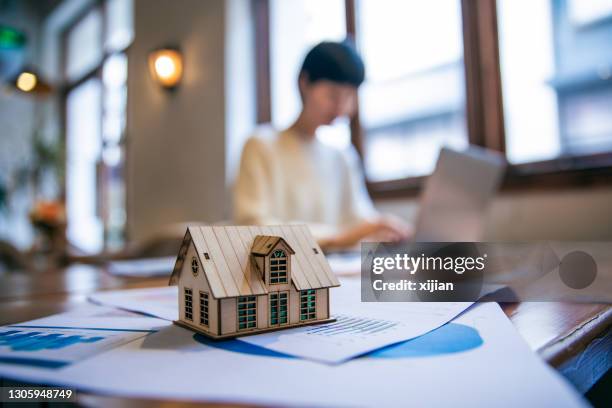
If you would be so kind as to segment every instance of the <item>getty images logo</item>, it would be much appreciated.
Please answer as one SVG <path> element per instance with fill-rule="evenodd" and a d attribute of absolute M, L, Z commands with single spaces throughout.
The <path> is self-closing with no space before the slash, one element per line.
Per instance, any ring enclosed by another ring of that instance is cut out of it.
<path fill-rule="evenodd" d="M 504 296 L 502 301 L 513 301 L 513 296 L 525 300 L 550 300 L 587 294 L 582 288 L 597 294 L 602 291 L 592 285 L 598 274 L 598 266 L 595 258 L 588 252 L 601 253 L 601 243 L 536 242 L 528 243 L 479 243 L 471 242 L 457 243 L 414 243 L 400 247 L 382 243 L 368 243 L 362 245 L 362 301 L 475 301 L 487 294 L 495 292 L 497 296 Z"/>

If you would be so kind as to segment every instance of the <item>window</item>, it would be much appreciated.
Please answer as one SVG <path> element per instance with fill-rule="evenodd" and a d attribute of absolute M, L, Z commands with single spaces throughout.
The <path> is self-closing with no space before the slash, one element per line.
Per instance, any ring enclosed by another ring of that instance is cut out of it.
<path fill-rule="evenodd" d="M 208 327 L 209 325 L 209 294 L 205 292 L 200 291 L 200 325 L 202 325 Z"/>
<path fill-rule="evenodd" d="M 102 194 L 100 198 L 101 213 L 105 231 L 105 245 L 109 248 L 120 248 L 124 240 L 124 231 L 126 219 L 125 204 L 126 200 L 124 171 L 125 165 L 125 137 L 127 101 L 127 80 L 128 64 L 126 54 L 122 52 L 110 55 L 104 62 L 102 75 L 104 88 L 103 99 L 102 132 L 101 163 L 100 167 L 101 175 L 101 183 L 100 187 Z"/>
<path fill-rule="evenodd" d="M 193 321 L 193 302 L 192 289 L 188 288 L 184 288 L 184 299 L 185 319 L 188 320 Z"/>
<path fill-rule="evenodd" d="M 312 290 L 304 290 L 300 291 L 300 321 L 312 320 L 316 318 L 316 291 L 311 289 Z"/>
<path fill-rule="evenodd" d="M 288 294 L 287 290 L 282 292 L 271 293 L 269 294 L 270 310 L 270 325 L 280 325 L 288 323 Z"/>
<path fill-rule="evenodd" d="M 288 282 L 287 265 L 288 259 L 285 251 L 281 250 L 275 250 L 272 254 L 270 260 L 270 284 L 279 284 Z"/>
<path fill-rule="evenodd" d="M 105 12 L 107 16 L 105 30 L 106 34 L 105 43 L 105 48 L 110 51 L 122 51 L 132 42 L 134 34 L 133 31 L 133 0 L 106 0 Z"/>
<path fill-rule="evenodd" d="M 65 75 L 68 80 L 77 80 L 85 74 L 98 66 L 103 57 L 103 13 L 101 9 L 96 7 L 92 9 L 79 21 L 71 28 L 66 39 L 66 50 L 67 56 L 66 60 Z"/>
<path fill-rule="evenodd" d="M 270 69 L 258 73 L 258 108 L 268 106 L 274 126 L 286 127 L 297 113 L 300 107 L 296 84 L 299 65 L 310 46 L 324 39 L 339 40 L 352 35 L 366 64 L 366 79 L 359 93 L 359 110 L 351 126 L 332 126 L 317 136 L 339 147 L 353 143 L 361 155 L 370 193 L 377 197 L 394 197 L 415 193 L 423 179 L 434 167 L 440 146 L 462 149 L 473 144 L 504 152 L 510 163 L 505 185 L 521 187 L 605 182 L 612 173 L 612 52 L 608 39 L 612 30 L 612 3 L 605 0 L 537 0 L 528 3 L 509 0 L 442 0 L 425 4 L 387 0 L 303 1 L 256 0 L 258 13 L 263 9 L 269 18 L 256 20 L 259 41 L 268 41 L 269 46 L 257 51 L 257 61 L 269 61 Z"/>
<path fill-rule="evenodd" d="M 132 2 L 128 0 L 108 0 L 94 3 L 82 16 L 66 28 L 62 35 L 63 43 L 63 76 L 66 92 L 64 97 L 66 146 L 66 200 L 68 224 L 67 235 L 69 242 L 88 253 L 100 252 L 103 248 L 116 249 L 123 245 L 125 222 L 125 194 L 124 171 L 125 132 L 127 97 L 127 59 L 125 51 L 132 38 Z"/>
<path fill-rule="evenodd" d="M 191 267 L 193 275 L 196 276 L 198 272 L 199 268 L 199 266 L 197 258 L 194 256 L 191 261 Z"/>
<path fill-rule="evenodd" d="M 97 166 L 101 151 L 101 105 L 102 85 L 99 78 L 93 77 L 74 88 L 68 93 L 66 100 L 66 114 L 67 118 L 66 127 L 66 201 L 68 222 L 67 235 L 70 242 L 77 243 L 79 248 L 90 253 L 100 251 L 103 247 L 103 225 L 98 212 Z"/>
<path fill-rule="evenodd" d="M 507 158 L 513 163 L 523 163 L 552 159 L 564 156 L 577 156 L 612 151 L 612 84 L 610 34 L 612 30 L 612 8 L 600 2 L 591 0 L 574 0 L 562 1 L 538 0 L 527 3 L 508 0 L 498 0 L 499 39 L 506 131 Z"/>
<path fill-rule="evenodd" d="M 297 77 L 302 60 L 310 47 L 323 40 L 341 40 L 346 38 L 348 23 L 358 22 L 356 41 L 366 65 L 366 81 L 360 91 L 359 118 L 363 131 L 364 168 L 369 182 L 424 175 L 433 170 L 439 147 L 446 145 L 462 148 L 467 145 L 467 133 L 465 127 L 465 104 L 460 0 L 445 0 L 432 3 L 385 1 L 294 1 L 270 0 L 270 50 L 272 123 L 278 128 L 285 128 L 295 119 L 301 106 L 297 86 Z M 322 141 L 340 148 L 347 148 L 352 141 L 347 118 L 340 118 L 336 124 L 318 129 L 318 136 Z M 353 22 L 347 22 L 346 2 L 357 6 Z"/>
<path fill-rule="evenodd" d="M 380 181 L 426 175 L 433 171 L 440 147 L 445 145 L 460 148 L 467 146 L 467 134 L 465 126 L 465 103 L 461 14 L 460 0 L 441 0 L 433 2 L 424 2 L 384 0 L 356 2 L 357 44 L 366 65 L 366 80 L 360 89 L 359 102 L 359 116 L 363 134 L 364 166 L 367 178 L 371 181 Z"/>
<path fill-rule="evenodd" d="M 271 90 L 271 123 L 278 129 L 285 129 L 296 119 L 301 107 L 301 103 L 298 88 L 298 73 L 304 58 L 309 49 L 320 41 L 327 40 L 341 40 L 346 37 L 345 0 L 269 0 L 270 39 L 270 77 L 275 80 L 270 82 Z M 339 120 L 336 124 L 320 128 L 317 135 L 323 142 L 343 148 L 350 146 L 350 132 L 348 120 Z"/>
<path fill-rule="evenodd" d="M 256 296 L 240 296 L 237 301 L 238 321 L 238 330 L 243 330 L 257 327 L 256 312 L 257 309 Z"/>

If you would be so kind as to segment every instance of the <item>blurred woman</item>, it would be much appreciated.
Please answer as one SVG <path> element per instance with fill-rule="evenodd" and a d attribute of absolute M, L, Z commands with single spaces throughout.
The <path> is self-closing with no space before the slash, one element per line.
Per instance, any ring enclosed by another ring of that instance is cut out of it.
<path fill-rule="evenodd" d="M 405 239 L 410 235 L 410 228 L 402 221 L 394 217 L 381 215 L 375 209 L 365 187 L 365 183 L 356 152 L 352 147 L 347 151 L 341 151 L 320 142 L 316 136 L 318 127 L 332 124 L 338 117 L 349 117 L 355 114 L 358 88 L 364 80 L 364 64 L 350 42 L 322 42 L 310 50 L 306 56 L 299 74 L 298 85 L 302 103 L 302 109 L 296 121 L 287 129 L 280 131 L 272 129 L 261 129 L 247 141 L 244 147 L 234 193 L 235 221 L 241 224 L 258 224 L 303 223 L 308 225 L 321 246 L 327 250 L 353 247 L 363 240 L 394 241 Z"/>

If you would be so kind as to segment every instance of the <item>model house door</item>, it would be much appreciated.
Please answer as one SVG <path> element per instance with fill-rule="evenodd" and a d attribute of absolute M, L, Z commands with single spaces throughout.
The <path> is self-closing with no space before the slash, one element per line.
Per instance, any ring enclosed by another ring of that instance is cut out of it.
<path fill-rule="evenodd" d="M 277 326 L 289 323 L 288 322 L 288 291 L 282 291 L 280 292 L 273 292 L 269 293 L 269 315 L 270 317 L 269 322 L 270 326 Z"/>

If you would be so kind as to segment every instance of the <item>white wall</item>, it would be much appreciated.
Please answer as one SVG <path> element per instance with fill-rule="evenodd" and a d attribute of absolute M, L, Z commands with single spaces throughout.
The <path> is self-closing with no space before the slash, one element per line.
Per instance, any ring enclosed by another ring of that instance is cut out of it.
<path fill-rule="evenodd" d="M 184 221 L 214 221 L 225 217 L 226 192 L 225 179 L 225 75 L 224 51 L 225 35 L 225 3 L 221 0 L 182 0 L 179 4 L 170 0 L 136 0 L 134 4 L 134 42 L 128 51 L 128 106 L 127 149 L 128 239 L 139 239 L 147 236 L 166 224 Z M 153 83 L 148 71 L 147 58 L 149 51 L 168 45 L 181 46 L 184 57 L 184 76 L 181 86 L 172 94 Z"/>
<path fill-rule="evenodd" d="M 538 192 L 528 191 L 521 193 L 502 193 L 495 199 L 486 215 L 487 221 L 485 240 L 496 241 L 545 240 L 612 240 L 612 186 L 586 188 L 572 188 Z M 398 214 L 407 220 L 413 220 L 416 215 L 417 199 L 403 199 L 401 200 L 378 200 L 375 205 L 382 211 Z"/>

